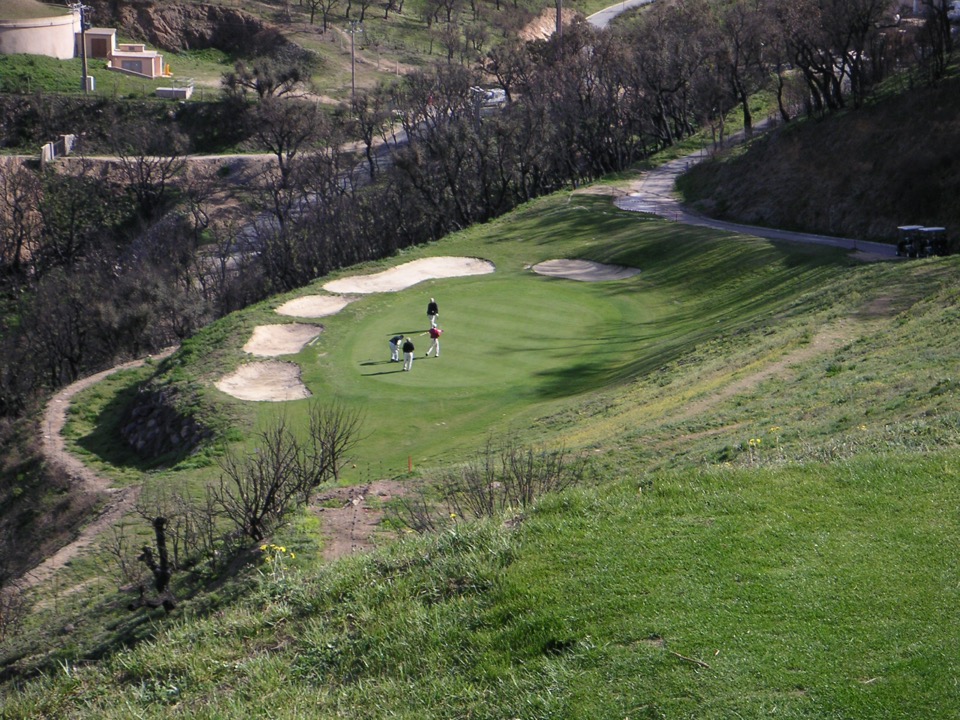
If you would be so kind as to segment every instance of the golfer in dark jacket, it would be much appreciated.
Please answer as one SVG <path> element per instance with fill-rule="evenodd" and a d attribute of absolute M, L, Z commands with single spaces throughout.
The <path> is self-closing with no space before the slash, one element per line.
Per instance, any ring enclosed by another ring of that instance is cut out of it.
<path fill-rule="evenodd" d="M 404 361 L 403 370 L 406 371 L 412 370 L 415 348 L 411 338 L 406 338 L 403 343 L 402 350 L 404 354 Z"/>
<path fill-rule="evenodd" d="M 396 335 L 389 340 L 390 350 L 391 348 L 391 362 L 396 362 L 400 360 L 401 345 L 404 339 L 404 335 Z"/>
<path fill-rule="evenodd" d="M 427 314 L 430 319 L 431 327 L 436 327 L 438 314 L 439 314 L 438 305 L 433 297 L 431 298 L 428 304 L 427 309 Z"/>

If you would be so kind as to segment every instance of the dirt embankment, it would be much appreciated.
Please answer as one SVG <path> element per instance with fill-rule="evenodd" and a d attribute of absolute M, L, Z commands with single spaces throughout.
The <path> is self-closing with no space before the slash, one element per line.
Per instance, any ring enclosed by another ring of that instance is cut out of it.
<path fill-rule="evenodd" d="M 881 97 L 859 109 L 836 114 L 814 122 L 791 123 L 752 142 L 746 151 L 698 164 L 680 180 L 686 203 L 706 215 L 724 220 L 806 232 L 884 242 L 896 241 L 898 225 L 944 226 L 951 241 L 960 245 L 960 123 L 960 78 L 950 76 L 934 85 L 916 87 L 902 95 Z"/>
<path fill-rule="evenodd" d="M 529 42 L 536 40 L 545 40 L 552 36 L 556 29 L 556 9 L 545 9 L 519 32 L 520 39 Z M 563 26 L 570 25 L 580 13 L 573 9 L 568 8 L 560 10 Z"/>
<path fill-rule="evenodd" d="M 121 34 L 141 39 L 153 46 L 172 52 L 210 48 L 252 55 L 263 54 L 288 43 L 272 25 L 241 9 L 209 4 L 182 4 L 165 2 L 161 0 L 88 0 L 93 23 L 99 26 L 116 26 Z"/>

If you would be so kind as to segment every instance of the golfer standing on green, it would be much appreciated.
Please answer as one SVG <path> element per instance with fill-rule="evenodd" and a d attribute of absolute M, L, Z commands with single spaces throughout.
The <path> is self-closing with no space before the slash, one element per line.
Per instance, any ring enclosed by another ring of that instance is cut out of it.
<path fill-rule="evenodd" d="M 431 298 L 428 304 L 427 309 L 427 314 L 430 319 L 431 328 L 435 328 L 437 324 L 437 318 L 439 313 L 438 309 L 438 305 L 433 297 Z"/>
<path fill-rule="evenodd" d="M 437 358 L 439 358 L 440 352 L 439 338 L 443 331 L 438 327 L 432 327 L 429 331 L 429 335 L 432 340 L 432 344 L 425 354 L 427 358 L 434 350 Z"/>
<path fill-rule="evenodd" d="M 403 343 L 402 348 L 404 355 L 404 361 L 403 370 L 406 371 L 412 370 L 415 348 L 411 339 L 408 336 Z"/>
<path fill-rule="evenodd" d="M 389 340 L 389 344 L 391 352 L 391 362 L 398 362 L 400 358 L 400 350 L 402 342 L 404 339 L 404 335 L 396 335 Z"/>

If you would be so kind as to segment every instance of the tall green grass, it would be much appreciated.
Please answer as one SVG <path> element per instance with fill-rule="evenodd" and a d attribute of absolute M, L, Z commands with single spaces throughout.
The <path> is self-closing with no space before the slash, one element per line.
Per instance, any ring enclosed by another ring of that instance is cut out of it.
<path fill-rule="evenodd" d="M 642 717 L 761 718 L 957 717 L 953 683 L 958 667 L 956 523 L 949 510 L 960 500 L 954 475 L 941 473 L 950 456 L 925 458 L 874 457 L 844 463 L 757 471 L 720 469 L 659 474 L 640 483 L 631 479 L 550 499 L 513 531 L 491 524 L 456 527 L 441 536 L 404 541 L 372 556 L 355 557 L 317 571 L 261 569 L 247 598 L 213 616 L 193 616 L 189 607 L 153 639 L 91 666 L 68 663 L 6 704 L 9 717 L 272 717 L 537 718 Z"/>
<path fill-rule="evenodd" d="M 587 450 L 599 483 L 546 499 L 511 523 L 457 524 L 437 537 L 407 537 L 372 554 L 323 565 L 314 515 L 305 515 L 273 539 L 296 553 L 256 567 L 212 592 L 185 599 L 174 618 L 126 613 L 103 557 L 78 560 L 28 625 L 30 633 L 4 645 L 4 662 L 43 666 L 35 652 L 61 642 L 42 677 L 9 689 L 0 710 L 3 717 L 552 718 L 873 718 L 956 717 L 957 633 L 958 448 L 957 261 L 951 258 L 867 266 L 850 264 L 842 253 L 691 229 L 616 211 L 603 199 L 558 194 L 437 244 L 350 272 L 368 272 L 426 255 L 473 255 L 494 261 L 494 275 L 427 282 L 402 292 L 368 296 L 326 319 L 319 342 L 295 356 L 313 393 L 366 411 L 366 433 L 345 481 L 407 476 L 407 457 L 423 478 L 462 459 L 493 433 Z M 296 423 L 306 403 L 237 402 L 212 389 L 212 382 L 244 360 L 241 348 L 256 325 L 285 320 L 271 311 L 291 294 L 232 316 L 192 338 L 161 370 L 163 381 L 197 392 L 198 408 L 228 427 L 227 442 L 244 448 L 244 433 L 283 411 Z M 210 452 L 168 469 L 139 465 L 109 446 L 113 399 L 147 377 L 146 372 L 118 378 L 80 397 L 68 427 L 74 444 L 120 482 L 199 488 L 217 474 Z M 438 298 L 444 332 L 441 360 L 417 358 L 413 373 L 391 373 L 385 340 L 395 331 L 423 331 L 428 297 Z M 582 257 L 640 267 L 641 275 L 625 282 L 588 284 L 537 277 L 528 266 L 554 257 Z"/>
<path fill-rule="evenodd" d="M 15 93 L 82 93 L 82 60 L 78 58 L 63 60 L 37 55 L 0 55 L 0 92 Z M 219 81 L 222 74 L 232 68 L 232 60 L 224 53 L 213 50 L 187 51 L 178 54 L 164 53 L 164 65 L 170 65 L 175 78 L 193 78 L 200 85 L 211 86 L 202 89 L 205 98 L 210 99 L 219 93 Z M 88 74 L 94 78 L 94 94 L 114 98 L 130 98 L 153 97 L 157 87 L 170 85 L 171 78 L 147 79 L 108 69 L 104 60 L 90 58 L 88 62 Z M 200 99 L 199 86 L 194 97 Z"/>

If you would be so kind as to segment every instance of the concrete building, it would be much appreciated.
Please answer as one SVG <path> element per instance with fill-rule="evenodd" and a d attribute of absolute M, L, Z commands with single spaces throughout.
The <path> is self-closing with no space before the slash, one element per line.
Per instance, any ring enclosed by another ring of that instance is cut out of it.
<path fill-rule="evenodd" d="M 118 45 L 109 58 L 107 64 L 108 68 L 139 76 L 153 79 L 164 75 L 163 57 L 156 51 L 146 49 L 145 45 L 129 43 Z"/>
<path fill-rule="evenodd" d="M 162 55 L 140 43 L 118 43 L 116 28 L 89 28 L 81 34 L 80 12 L 66 7 L 59 8 L 30 0 L 17 0 L 15 5 L 8 7 L 0 0 L 0 54 L 33 54 L 65 59 L 81 56 L 85 48 L 87 59 L 105 59 L 108 68 L 145 78 L 153 79 L 167 75 Z M 29 17 L 33 10 L 39 17 Z"/>

